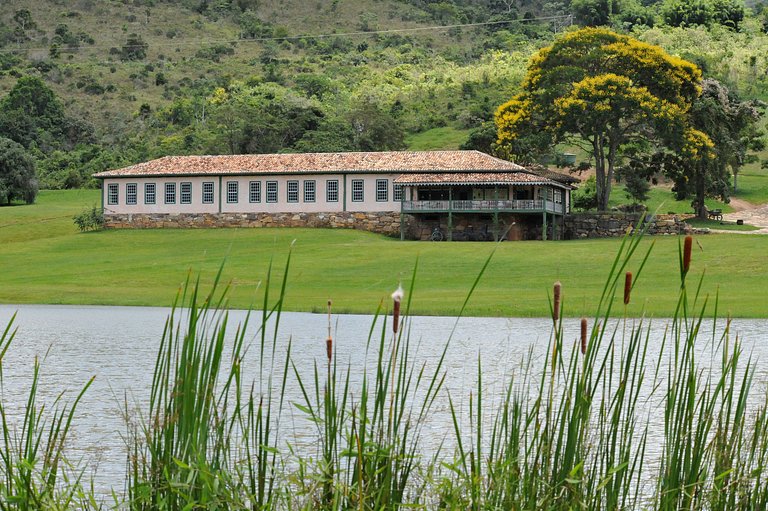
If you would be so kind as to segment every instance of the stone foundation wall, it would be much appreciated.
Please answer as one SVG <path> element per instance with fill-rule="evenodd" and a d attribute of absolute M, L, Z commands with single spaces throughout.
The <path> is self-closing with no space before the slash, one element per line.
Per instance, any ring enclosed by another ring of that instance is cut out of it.
<path fill-rule="evenodd" d="M 565 221 L 565 239 L 616 237 L 623 236 L 630 229 L 639 224 L 645 214 L 631 213 L 607 212 L 605 213 L 579 213 L 566 216 Z M 694 229 L 678 215 L 656 215 L 647 218 L 648 226 L 647 233 L 655 235 L 676 235 L 693 233 Z"/>
<path fill-rule="evenodd" d="M 392 236 L 400 236 L 400 213 L 388 212 L 361 213 L 357 212 L 336 212 L 332 213 L 235 213 L 205 214 L 115 214 L 105 215 L 105 228 L 209 228 L 232 227 L 303 227 L 360 229 Z M 413 221 L 409 214 L 403 220 L 407 222 Z"/>

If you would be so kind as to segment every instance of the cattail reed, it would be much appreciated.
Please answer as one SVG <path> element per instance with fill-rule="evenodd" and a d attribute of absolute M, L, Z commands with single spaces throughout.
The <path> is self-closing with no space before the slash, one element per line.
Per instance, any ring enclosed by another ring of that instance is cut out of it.
<path fill-rule="evenodd" d="M 690 266 L 692 245 L 693 240 L 691 235 L 685 237 L 684 243 L 683 256 L 683 273 L 687 274 Z"/>
<path fill-rule="evenodd" d="M 331 316 L 332 300 L 329 299 L 327 303 L 328 319 L 328 333 L 326 341 L 326 351 L 328 363 L 330 364 L 332 359 L 333 341 L 331 334 Z"/>
<path fill-rule="evenodd" d="M 397 289 L 393 292 L 391 296 L 393 301 L 393 333 L 398 334 L 401 301 L 403 300 L 404 292 L 400 284 Z"/>
<path fill-rule="evenodd" d="M 632 286 L 632 272 L 627 271 L 625 275 L 624 296 L 624 305 L 628 305 L 630 301 L 631 290 Z"/>
<path fill-rule="evenodd" d="M 587 318 L 581 318 L 580 326 L 581 328 L 581 353 L 584 354 L 586 353 L 587 343 Z"/>
<path fill-rule="evenodd" d="M 559 280 L 554 283 L 554 290 L 553 288 L 554 298 L 553 315 L 553 319 L 556 323 L 558 321 L 560 316 L 561 294 L 561 284 Z"/>

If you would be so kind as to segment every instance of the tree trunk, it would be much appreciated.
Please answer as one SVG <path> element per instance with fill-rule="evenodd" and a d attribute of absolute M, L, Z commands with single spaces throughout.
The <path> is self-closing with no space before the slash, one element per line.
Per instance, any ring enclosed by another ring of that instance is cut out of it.
<path fill-rule="evenodd" d="M 596 185 L 597 205 L 598 211 L 603 211 L 607 210 L 610 193 L 610 184 L 606 169 L 606 161 L 603 143 L 603 136 L 598 134 L 593 142 L 593 155 L 595 158 L 595 171 Z"/>
<path fill-rule="evenodd" d="M 707 220 L 708 216 L 705 204 L 705 180 L 703 176 L 704 169 L 699 168 L 696 178 L 695 193 L 696 191 L 696 206 L 697 210 L 696 212 L 698 219 Z M 703 165 L 703 163 L 699 163 L 699 165 Z"/>

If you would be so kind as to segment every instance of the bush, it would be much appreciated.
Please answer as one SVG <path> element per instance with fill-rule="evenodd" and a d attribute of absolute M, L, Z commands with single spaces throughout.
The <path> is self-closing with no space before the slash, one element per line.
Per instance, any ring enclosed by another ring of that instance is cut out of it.
<path fill-rule="evenodd" d="M 92 231 L 103 229 L 104 221 L 103 210 L 94 205 L 90 208 L 87 208 L 72 218 L 74 222 L 81 232 Z"/>
<path fill-rule="evenodd" d="M 597 208 L 596 180 L 594 176 L 590 176 L 572 195 L 573 203 L 574 208 L 581 210 L 592 210 Z"/>

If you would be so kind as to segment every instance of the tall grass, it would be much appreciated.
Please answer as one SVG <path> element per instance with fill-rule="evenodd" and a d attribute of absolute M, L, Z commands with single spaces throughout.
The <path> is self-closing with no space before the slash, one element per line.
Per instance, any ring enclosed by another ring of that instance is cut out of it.
<path fill-rule="evenodd" d="M 65 402 L 63 393 L 56 398 L 49 409 L 39 401 L 40 363 L 36 357 L 21 423 L 9 420 L 12 413 L 8 408 L 4 399 L 0 399 L 0 422 L 2 426 L 2 437 L 0 445 L 0 510 L 24 510 L 86 508 L 92 502 L 80 481 L 83 473 L 68 464 L 64 456 L 64 448 L 78 404 L 94 379 L 86 383 L 70 405 Z M 3 360 L 16 334 L 14 325 L 15 315 L 0 336 L 0 396 L 4 396 Z"/>
<path fill-rule="evenodd" d="M 584 319 L 578 335 L 563 324 L 569 290 L 557 283 L 551 298 L 552 326 L 543 358 L 533 345 L 503 386 L 501 396 L 489 395 L 482 353 L 478 353 L 476 383 L 466 394 L 447 393 L 445 360 L 452 339 L 443 339 L 436 363 L 422 361 L 411 338 L 410 300 L 415 293 L 416 268 L 401 311 L 400 294 L 378 308 L 365 338 L 365 360 L 355 367 L 333 335 L 330 300 L 327 333 L 317 332 L 317 354 L 324 352 L 307 372 L 290 348 L 277 342 L 291 256 L 275 293 L 269 275 L 263 284 L 259 313 L 249 313 L 243 324 L 232 327 L 227 311 L 228 286 L 217 277 L 210 291 L 203 294 L 200 282 L 189 279 L 166 322 L 155 365 L 149 402 L 139 415 L 131 437 L 125 500 L 120 506 L 136 510 L 251 509 L 379 510 L 384 509 L 627 509 L 698 510 L 765 509 L 768 504 L 768 398 L 756 399 L 756 363 L 743 349 L 729 322 L 713 319 L 712 336 L 701 333 L 711 308 L 717 318 L 718 298 L 702 295 L 690 238 L 680 245 L 678 305 L 660 344 L 651 341 L 651 321 L 643 317 L 614 319 L 614 305 L 642 299 L 634 289 L 653 250 L 639 251 L 643 229 L 624 238 L 590 320 Z M 26 415 L 15 437 L 1 405 L 4 442 L 0 447 L 0 509 L 94 507 L 98 505 L 63 458 L 64 441 L 81 394 L 70 407 L 61 406 L 49 420 L 36 400 L 39 370 L 36 363 Z M 294 438 L 282 419 L 288 413 L 312 427 L 314 442 Z M 444 443 L 424 440 L 431 425 L 451 423 L 454 437 Z M 15 333 L 9 325 L 0 339 L 0 361 Z M 466 296 L 464 307 L 482 280 L 489 258 Z M 256 316 L 255 336 L 246 332 Z"/>

